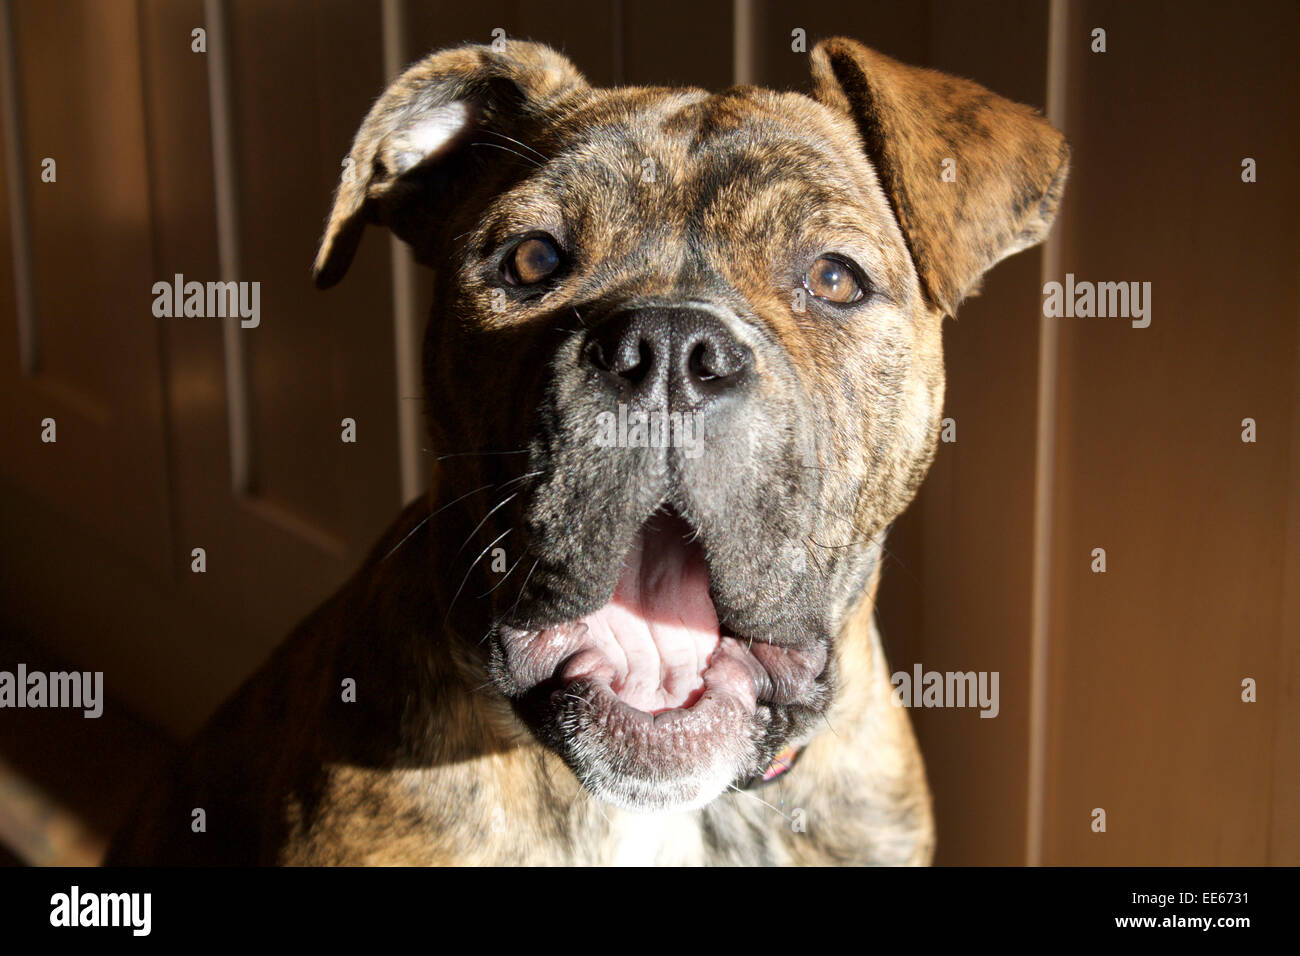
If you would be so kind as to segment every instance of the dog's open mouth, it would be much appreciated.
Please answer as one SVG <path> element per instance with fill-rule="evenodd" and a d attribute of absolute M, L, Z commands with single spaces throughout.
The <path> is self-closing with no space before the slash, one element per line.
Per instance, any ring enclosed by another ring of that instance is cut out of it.
<path fill-rule="evenodd" d="M 641 528 L 626 557 L 612 597 L 604 606 L 578 620 L 534 632 L 502 628 L 500 665 L 508 672 L 510 686 L 525 693 L 546 728 L 542 731 L 589 787 L 613 801 L 635 807 L 697 804 L 711 798 L 735 780 L 759 773 L 773 743 L 767 739 L 774 707 L 810 701 L 827 662 L 824 647 L 785 647 L 732 635 L 722 623 L 710 595 L 709 567 L 689 525 L 674 514 L 660 511 Z"/>

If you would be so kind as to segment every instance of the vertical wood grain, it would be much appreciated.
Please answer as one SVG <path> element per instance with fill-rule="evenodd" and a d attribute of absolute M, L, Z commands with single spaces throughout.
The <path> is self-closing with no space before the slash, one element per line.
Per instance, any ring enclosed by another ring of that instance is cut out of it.
<path fill-rule="evenodd" d="M 1044 861 L 1048 863 L 1199 865 L 1260 863 L 1269 858 L 1271 804 L 1278 735 L 1291 735 L 1278 678 L 1297 638 L 1283 629 L 1287 555 L 1288 457 L 1294 416 L 1300 191 L 1293 173 L 1300 132 L 1293 94 L 1300 78 L 1290 46 L 1300 24 L 1293 4 L 1261 4 L 1229 14 L 1211 3 L 1128 4 L 1084 1 L 1071 70 L 1070 126 L 1076 149 L 1063 218 L 1061 269 L 1082 280 L 1149 281 L 1152 285 L 1151 324 L 1140 330 L 1124 319 L 1060 318 L 1061 356 L 1057 528 L 1053 562 L 1051 723 Z M 1088 30 L 1106 28 L 1108 52 L 1090 52 Z M 1258 183 L 1243 183 L 1241 162 L 1247 155 L 1259 161 Z M 1242 443 L 1242 418 L 1258 421 L 1258 442 Z M 1242 680 L 1258 681 L 1258 702 L 1242 702 Z M 1092 549 L 1106 550 L 1107 572 L 1091 571 Z M 1104 834 L 1089 826 L 1097 807 L 1108 813 Z"/>

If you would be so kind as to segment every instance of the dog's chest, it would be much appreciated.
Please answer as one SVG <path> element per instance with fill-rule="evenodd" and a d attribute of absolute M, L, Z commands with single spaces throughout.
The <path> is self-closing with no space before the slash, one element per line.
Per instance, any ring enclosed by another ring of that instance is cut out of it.
<path fill-rule="evenodd" d="M 701 865 L 707 862 L 706 849 L 698 813 L 664 814 L 640 814 L 627 812 L 611 815 L 607 864 L 618 866 L 683 865 Z"/>
<path fill-rule="evenodd" d="M 604 816 L 607 827 L 601 840 L 600 864 L 619 866 L 665 866 L 754 865 L 789 862 L 789 855 L 777 829 L 761 814 L 724 797 L 705 810 L 671 814 L 643 814 L 607 809 Z"/>

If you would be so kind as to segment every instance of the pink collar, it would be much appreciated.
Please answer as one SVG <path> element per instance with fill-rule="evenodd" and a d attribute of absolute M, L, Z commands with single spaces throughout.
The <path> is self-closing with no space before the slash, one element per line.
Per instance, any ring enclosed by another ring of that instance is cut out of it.
<path fill-rule="evenodd" d="M 801 753 L 801 748 L 793 746 L 787 746 L 774 757 L 772 762 L 764 772 L 760 782 L 764 784 L 769 783 L 786 773 L 793 765 Z"/>

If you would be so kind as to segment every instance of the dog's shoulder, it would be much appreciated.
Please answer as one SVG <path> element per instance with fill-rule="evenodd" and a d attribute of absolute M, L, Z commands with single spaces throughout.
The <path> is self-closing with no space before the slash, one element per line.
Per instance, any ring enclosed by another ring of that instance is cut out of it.
<path fill-rule="evenodd" d="M 427 573 L 420 536 L 428 506 L 418 502 L 400 515 L 355 575 L 304 620 L 290 634 L 185 745 L 162 777 L 146 782 L 138 804 L 109 847 L 106 865 L 248 863 L 274 862 L 295 826 L 308 825 L 323 793 L 332 786 L 328 765 L 335 763 L 382 766 L 403 759 L 409 737 L 401 732 L 405 708 L 398 690 L 413 666 L 416 620 L 429 616 L 418 592 L 402 581 Z"/>

